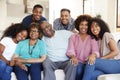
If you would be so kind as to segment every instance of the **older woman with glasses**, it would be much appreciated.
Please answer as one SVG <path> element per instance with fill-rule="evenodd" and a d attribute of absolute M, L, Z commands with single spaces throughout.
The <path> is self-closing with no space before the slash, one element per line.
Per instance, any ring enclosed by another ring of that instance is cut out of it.
<path fill-rule="evenodd" d="M 29 39 L 25 39 L 27 40 L 22 41 L 18 44 L 12 59 L 12 61 L 13 59 L 12 64 L 15 64 L 14 71 L 16 75 L 17 79 L 18 80 L 28 80 L 28 74 L 30 74 L 31 80 L 41 80 L 41 73 L 42 67 L 41 63 L 46 59 L 46 45 L 44 41 L 43 43 L 43 41 L 39 39 L 40 32 L 39 28 L 39 24 L 33 23 L 32 23 L 29 28 Z"/>

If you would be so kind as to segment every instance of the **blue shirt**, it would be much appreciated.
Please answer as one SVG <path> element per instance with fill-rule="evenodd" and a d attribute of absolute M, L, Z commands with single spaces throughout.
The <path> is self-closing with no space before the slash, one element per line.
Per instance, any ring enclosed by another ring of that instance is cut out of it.
<path fill-rule="evenodd" d="M 26 27 L 30 27 L 29 26 L 33 21 L 34 23 L 33 19 L 33 15 L 29 15 L 25 17 L 22 21 L 22 22 Z M 44 21 L 48 20 L 44 17 L 41 17 L 39 21 L 37 22 L 39 23 L 43 21 Z"/>
<path fill-rule="evenodd" d="M 43 38 L 46 43 L 47 49 L 47 54 L 48 58 L 54 62 L 63 61 L 64 61 L 68 60 L 68 56 L 67 58 L 66 53 L 68 45 L 69 38 L 73 33 L 71 31 L 63 30 L 58 30 L 60 31 L 55 31 L 55 33 L 53 37 L 49 38 L 50 37 L 46 37 L 44 36 Z"/>
<path fill-rule="evenodd" d="M 70 31 L 74 29 L 75 28 L 74 23 L 74 19 L 70 18 L 69 23 L 68 25 L 63 25 L 61 22 L 60 18 L 58 18 L 54 21 L 53 25 L 53 29 L 56 30 L 69 30 Z"/>
<path fill-rule="evenodd" d="M 39 58 L 43 55 L 46 55 L 46 45 L 44 41 L 40 40 L 38 40 L 34 48 L 32 48 L 34 46 L 30 46 L 30 52 L 31 50 L 32 49 L 33 49 L 31 54 L 29 54 L 29 39 L 26 39 L 26 40 L 19 42 L 16 48 L 15 53 L 15 54 L 19 55 L 20 58 L 28 59 L 33 58 Z"/>

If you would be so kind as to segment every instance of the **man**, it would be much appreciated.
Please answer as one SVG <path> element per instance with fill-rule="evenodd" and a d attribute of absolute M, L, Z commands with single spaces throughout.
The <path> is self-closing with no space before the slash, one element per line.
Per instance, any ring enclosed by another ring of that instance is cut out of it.
<path fill-rule="evenodd" d="M 43 38 L 46 43 L 47 49 L 47 58 L 43 63 L 44 75 L 44 77 L 45 75 L 44 80 L 56 80 L 54 72 L 57 69 L 63 69 L 66 75 L 65 80 L 75 80 L 76 68 L 76 66 L 72 65 L 69 60 L 69 59 L 66 55 L 66 49 L 67 51 L 69 37 L 73 34 L 71 31 L 62 30 L 56 31 L 53 30 L 51 25 L 47 22 L 45 21 L 40 23 L 40 27 L 44 36 Z"/>
<path fill-rule="evenodd" d="M 58 19 L 54 20 L 53 27 L 54 30 L 65 30 L 74 31 L 75 32 L 74 20 L 75 19 L 71 18 L 70 11 L 69 9 L 63 8 L 62 10 L 61 8 L 60 14 L 60 18 L 56 18 Z"/>
<path fill-rule="evenodd" d="M 43 8 L 41 5 L 37 4 L 33 7 L 32 14 L 25 17 L 22 21 L 22 23 L 26 25 L 27 28 L 32 22 L 34 22 L 39 23 L 43 21 L 46 21 L 46 18 L 42 16 Z"/>

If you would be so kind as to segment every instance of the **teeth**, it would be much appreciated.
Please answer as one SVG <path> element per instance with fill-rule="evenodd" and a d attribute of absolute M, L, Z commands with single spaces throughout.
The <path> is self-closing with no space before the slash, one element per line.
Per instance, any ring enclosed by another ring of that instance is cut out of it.
<path fill-rule="evenodd" d="M 82 29 L 82 31 L 85 31 L 85 29 Z"/>

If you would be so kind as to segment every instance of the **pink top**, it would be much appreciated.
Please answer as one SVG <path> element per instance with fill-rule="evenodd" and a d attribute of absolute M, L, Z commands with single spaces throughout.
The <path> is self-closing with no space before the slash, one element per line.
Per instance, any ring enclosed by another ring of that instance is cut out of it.
<path fill-rule="evenodd" d="M 90 35 L 88 35 L 84 41 L 84 43 L 82 40 L 79 34 L 75 34 L 71 36 L 69 42 L 67 53 L 67 56 L 75 55 L 79 62 L 85 63 L 85 61 L 90 54 L 92 53 L 96 53 L 98 58 L 100 56 L 99 53 L 98 43 L 95 39 L 91 39 Z"/>

